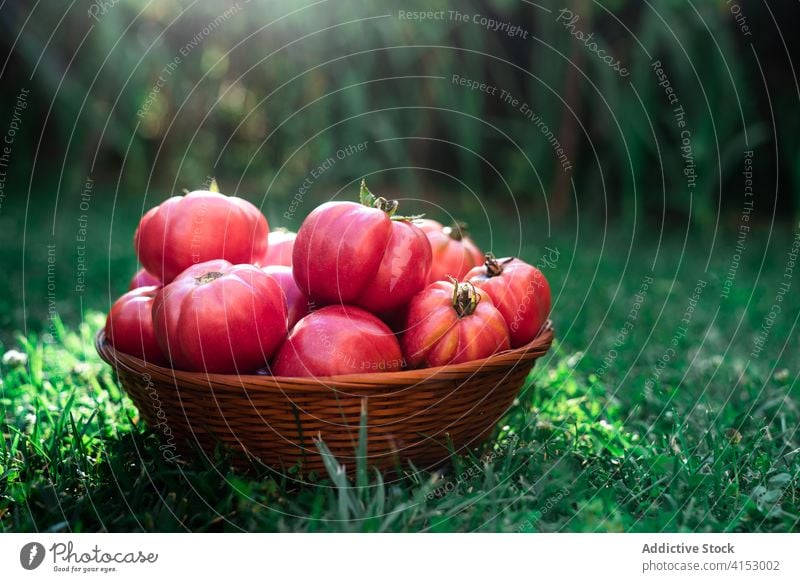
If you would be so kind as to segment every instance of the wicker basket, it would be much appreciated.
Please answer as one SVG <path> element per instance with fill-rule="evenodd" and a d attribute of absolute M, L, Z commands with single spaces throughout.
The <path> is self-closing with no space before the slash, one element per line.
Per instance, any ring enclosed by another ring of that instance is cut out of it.
<path fill-rule="evenodd" d="M 220 375 L 181 371 L 156 366 L 114 350 L 101 330 L 95 341 L 99 355 L 116 370 L 121 385 L 133 400 L 147 423 L 181 452 L 191 450 L 193 444 L 210 453 L 220 442 L 266 465 L 285 469 L 301 462 L 304 471 L 321 470 L 324 464 L 313 439 L 320 437 L 339 460 L 352 468 L 358 439 L 362 402 L 367 403 L 369 464 L 386 469 L 410 459 L 420 468 L 438 464 L 449 457 L 451 444 L 457 449 L 479 444 L 508 410 L 537 358 L 548 352 L 554 334 L 549 326 L 527 346 L 495 354 L 488 358 L 457 365 L 387 373 L 358 374 L 319 378 Z"/>

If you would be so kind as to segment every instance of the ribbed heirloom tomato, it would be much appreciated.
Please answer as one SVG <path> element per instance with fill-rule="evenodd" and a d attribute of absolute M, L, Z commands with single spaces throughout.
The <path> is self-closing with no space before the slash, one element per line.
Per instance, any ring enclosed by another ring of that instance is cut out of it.
<path fill-rule="evenodd" d="M 287 305 L 288 325 L 288 329 L 291 330 L 299 320 L 307 314 L 309 310 L 309 303 L 307 298 L 298 287 L 293 276 L 291 266 L 271 265 L 262 268 L 263 271 L 275 279 L 282 289 Z"/>
<path fill-rule="evenodd" d="M 509 332 L 505 321 L 486 293 L 470 283 L 458 283 L 454 278 L 451 282 L 441 281 L 433 283 L 413 298 L 409 306 L 405 330 L 401 339 L 402 349 L 409 367 L 433 367 L 466 362 L 487 357 L 499 351 L 509 348 Z"/>
<path fill-rule="evenodd" d="M 466 225 L 458 222 L 451 227 L 445 227 L 439 222 L 428 219 L 417 219 L 413 223 L 424 231 L 430 242 L 432 250 L 432 266 L 428 282 L 446 280 L 449 275 L 460 281 L 470 269 L 483 263 L 484 255 L 466 233 Z"/>
<path fill-rule="evenodd" d="M 113 305 L 108 315 L 105 327 L 106 338 L 115 349 L 127 354 L 139 357 L 152 364 L 163 365 L 166 361 L 157 342 L 154 332 L 152 316 L 152 305 L 159 290 L 159 286 L 143 286 L 129 291 L 120 297 Z"/>
<path fill-rule="evenodd" d="M 401 307 L 426 285 L 431 265 L 431 248 L 425 234 L 408 220 L 394 216 L 398 202 L 372 195 L 362 181 L 361 190 L 361 203 L 345 202 L 328 202 L 318 207 L 309 214 L 298 231 L 293 252 L 293 271 L 296 282 L 309 299 L 319 305 L 338 304 L 356 305 L 374 313 L 383 314 Z"/>
<path fill-rule="evenodd" d="M 268 249 L 262 264 L 263 266 L 275 265 L 292 266 L 292 254 L 295 240 L 297 235 L 293 232 L 291 232 L 284 228 L 279 228 L 270 232 L 268 236 Z"/>
<path fill-rule="evenodd" d="M 539 269 L 516 258 L 495 259 L 491 254 L 487 254 L 485 264 L 471 270 L 466 276 L 466 280 L 486 291 L 502 314 L 510 330 L 511 346 L 515 348 L 525 345 L 536 337 L 548 319 L 551 307 L 551 291 L 548 281 Z"/>
<path fill-rule="evenodd" d="M 288 376 L 307 377 L 397 371 L 403 367 L 402 354 L 397 339 L 388 327 L 375 316 L 359 308 L 348 306 L 335 305 L 325 307 L 306 316 L 297 323 L 273 361 L 272 371 L 275 376 Z"/>
<path fill-rule="evenodd" d="M 235 264 L 256 263 L 261 264 L 267 251 L 267 239 L 269 231 L 267 220 L 255 206 L 243 199 L 223 195 L 215 191 L 194 191 L 184 196 L 178 196 L 170 198 L 144 215 L 134 236 L 134 245 L 140 262 L 145 269 L 166 284 L 170 282 L 180 273 L 192 265 L 215 259 L 225 259 Z M 212 190 L 217 187 L 212 183 Z"/>
<path fill-rule="evenodd" d="M 221 373 L 250 373 L 263 366 L 273 354 L 287 334 L 287 306 L 279 284 L 259 268 L 252 265 L 233 265 L 222 259 L 191 266 L 162 289 L 156 298 L 153 307 L 153 319 L 155 334 L 163 353 L 169 357 L 174 367 L 185 370 Z"/>
<path fill-rule="evenodd" d="M 129 290 L 136 289 L 142 287 L 155 285 L 160 287 L 161 282 L 154 276 L 144 269 L 140 269 L 133 276 L 129 285 Z"/>

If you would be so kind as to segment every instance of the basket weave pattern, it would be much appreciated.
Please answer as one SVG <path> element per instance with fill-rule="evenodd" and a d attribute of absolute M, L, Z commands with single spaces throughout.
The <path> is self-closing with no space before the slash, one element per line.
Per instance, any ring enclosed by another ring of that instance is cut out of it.
<path fill-rule="evenodd" d="M 468 363 L 400 372 L 355 374 L 325 378 L 308 378 L 223 375 L 181 371 L 156 366 L 115 350 L 106 340 L 102 330 L 95 339 L 99 355 L 116 370 L 120 383 L 150 426 L 162 428 L 156 432 L 172 434 L 179 449 L 187 443 L 195 443 L 208 453 L 220 442 L 269 466 L 288 468 L 300 461 L 304 470 L 321 471 L 324 464 L 312 439 L 321 437 L 334 455 L 348 466 L 353 466 L 363 401 L 367 410 L 369 463 L 379 468 L 390 468 L 407 459 L 424 468 L 449 458 L 449 441 L 458 449 L 479 444 L 508 410 L 536 360 L 549 350 L 554 334 L 550 326 L 528 345 Z"/>

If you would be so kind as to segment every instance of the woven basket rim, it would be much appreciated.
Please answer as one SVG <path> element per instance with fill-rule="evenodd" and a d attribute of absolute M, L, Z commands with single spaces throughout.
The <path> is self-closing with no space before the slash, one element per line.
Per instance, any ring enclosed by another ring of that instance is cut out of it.
<path fill-rule="evenodd" d="M 184 380 L 194 382 L 212 383 L 216 380 L 223 383 L 229 383 L 231 378 L 238 378 L 241 384 L 264 383 L 276 384 L 289 383 L 295 386 L 319 387 L 320 384 L 348 383 L 369 385 L 384 384 L 405 384 L 423 382 L 427 379 L 443 374 L 471 375 L 496 366 L 511 366 L 527 357 L 537 359 L 549 350 L 554 337 L 552 321 L 548 320 L 534 340 L 523 346 L 495 353 L 489 357 L 458 364 L 454 364 L 436 367 L 404 370 L 395 372 L 379 372 L 326 376 L 303 377 L 248 374 L 224 374 L 188 371 L 153 364 L 129 354 L 117 351 L 106 339 L 105 330 L 101 327 L 95 338 L 95 346 L 98 353 L 105 362 L 114 367 L 120 362 L 134 369 L 151 370 L 160 374 L 173 377 L 177 381 Z"/>

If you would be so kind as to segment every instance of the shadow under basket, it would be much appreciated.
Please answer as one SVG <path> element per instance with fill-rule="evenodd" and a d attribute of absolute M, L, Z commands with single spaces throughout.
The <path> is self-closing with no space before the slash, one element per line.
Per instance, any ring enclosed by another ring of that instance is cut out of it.
<path fill-rule="evenodd" d="M 98 354 L 115 369 L 122 387 L 133 400 L 144 419 L 162 439 L 173 441 L 179 452 L 191 451 L 194 445 L 211 454 L 219 443 L 260 463 L 279 469 L 301 464 L 303 472 L 324 470 L 323 460 L 314 441 L 320 437 L 338 460 L 350 469 L 355 465 L 362 404 L 367 414 L 368 464 L 385 470 L 411 461 L 421 469 L 447 461 L 451 446 L 456 450 L 481 444 L 512 404 L 536 360 L 548 352 L 554 336 L 550 322 L 529 345 L 463 364 L 387 373 L 370 373 L 311 378 L 210 374 L 160 367 L 115 350 L 100 331 L 95 339 Z"/>

